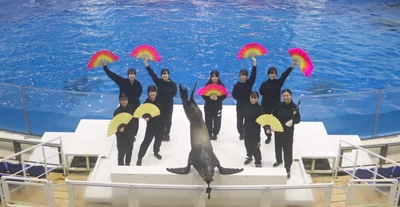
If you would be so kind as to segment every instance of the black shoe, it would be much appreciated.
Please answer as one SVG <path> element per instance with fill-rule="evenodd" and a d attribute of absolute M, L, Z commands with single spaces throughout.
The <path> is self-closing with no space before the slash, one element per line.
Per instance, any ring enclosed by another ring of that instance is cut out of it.
<path fill-rule="evenodd" d="M 239 139 L 242 140 L 244 139 L 244 135 L 242 134 L 241 133 Z"/>
<path fill-rule="evenodd" d="M 217 135 L 214 135 L 210 136 L 210 139 L 213 140 L 217 140 Z"/>
<path fill-rule="evenodd" d="M 246 165 L 247 165 L 254 159 L 251 157 L 247 157 L 244 163 Z"/>
<path fill-rule="evenodd" d="M 277 162 L 273 164 L 273 167 L 276 167 L 280 165 L 281 164 L 283 163 L 281 162 Z"/>
<path fill-rule="evenodd" d="M 255 167 L 259 167 L 258 168 L 262 167 L 262 164 L 255 164 Z"/>
<path fill-rule="evenodd" d="M 163 159 L 162 158 L 162 156 L 158 153 L 154 153 L 154 156 L 159 160 Z"/>
<path fill-rule="evenodd" d="M 290 173 L 287 173 L 287 179 L 290 179 L 291 176 Z"/>
<path fill-rule="evenodd" d="M 170 135 L 163 135 L 162 141 L 166 141 L 169 142 L 170 140 Z"/>
<path fill-rule="evenodd" d="M 271 138 L 267 138 L 265 141 L 265 144 L 269 144 L 271 140 Z"/>
<path fill-rule="evenodd" d="M 141 166 L 142 164 L 142 160 L 143 159 L 139 158 L 136 163 L 137 166 Z"/>

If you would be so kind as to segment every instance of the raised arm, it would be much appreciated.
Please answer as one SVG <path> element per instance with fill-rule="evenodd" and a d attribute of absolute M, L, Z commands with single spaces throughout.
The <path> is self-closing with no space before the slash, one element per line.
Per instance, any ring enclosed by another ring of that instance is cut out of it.
<path fill-rule="evenodd" d="M 106 64 L 105 66 L 104 64 L 103 69 L 109 78 L 112 80 L 118 85 L 124 80 L 124 78 L 109 70 Z"/>
<path fill-rule="evenodd" d="M 294 59 L 291 66 L 289 68 L 288 67 L 284 73 L 283 72 L 279 80 L 281 81 L 281 82 L 283 86 L 283 82 L 284 83 L 286 79 L 292 71 L 294 69 L 295 65 L 299 64 L 298 63 L 296 59 Z"/>
<path fill-rule="evenodd" d="M 253 87 L 256 78 L 257 66 L 256 58 L 253 56 L 252 58 L 253 62 L 253 66 L 251 72 L 251 74 L 248 80 Z"/>
<path fill-rule="evenodd" d="M 144 57 L 144 64 L 146 68 L 146 69 L 151 77 L 154 83 L 158 86 L 158 84 L 160 80 L 155 73 L 153 69 L 149 66 L 148 62 L 147 57 Z"/>

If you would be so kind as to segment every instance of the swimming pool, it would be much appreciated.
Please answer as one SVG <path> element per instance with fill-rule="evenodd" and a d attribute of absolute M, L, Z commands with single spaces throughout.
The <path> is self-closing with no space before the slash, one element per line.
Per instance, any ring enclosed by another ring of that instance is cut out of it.
<path fill-rule="evenodd" d="M 118 88 L 105 74 L 100 67 L 87 71 L 86 66 L 91 56 L 98 50 L 107 49 L 120 56 L 120 60 L 109 65 L 110 69 L 124 76 L 128 67 L 135 67 L 138 71 L 137 78 L 145 88 L 152 82 L 145 70 L 142 61 L 129 56 L 132 49 L 141 44 L 149 44 L 155 47 L 161 55 L 162 62 L 149 64 L 158 72 L 165 67 L 170 69 L 175 82 L 190 86 L 197 80 L 201 86 L 208 79 L 210 71 L 216 69 L 220 71 L 223 82 L 230 91 L 237 80 L 238 71 L 243 68 L 250 69 L 252 62 L 248 59 L 237 60 L 237 53 L 242 46 L 250 42 L 257 42 L 265 46 L 270 54 L 257 58 L 259 71 L 254 87 L 255 91 L 267 77 L 266 70 L 271 66 L 276 66 L 280 75 L 290 64 L 291 60 L 287 52 L 289 48 L 300 47 L 307 51 L 313 61 L 315 68 L 310 78 L 304 77 L 299 69 L 295 69 L 286 81 L 285 87 L 292 88 L 296 97 L 332 94 L 342 96 L 353 101 L 359 99 L 345 94 L 374 89 L 400 88 L 400 70 L 396 68 L 400 65 L 400 16 L 400 6 L 390 1 L 359 2 L 355 4 L 348 0 L 303 2 L 299 1 L 225 1 L 221 3 L 217 1 L 138 1 L 116 0 L 112 1 L 96 0 L 86 1 L 44 0 L 2 0 L 0 5 L 0 60 L 3 68 L 0 72 L 0 83 L 29 86 L 47 89 L 109 94 L 118 94 Z M 57 101 L 58 109 L 67 111 L 65 101 Z M 337 102 L 323 102 L 329 107 L 336 108 Z M 353 113 L 354 107 L 341 107 L 348 113 Z M 397 105 L 397 99 L 386 99 L 392 105 Z M 2 107 L 10 107 L 7 101 L 2 101 Z M 234 104 L 233 99 L 228 99 L 224 104 Z M 90 102 L 100 102 L 97 95 Z"/>

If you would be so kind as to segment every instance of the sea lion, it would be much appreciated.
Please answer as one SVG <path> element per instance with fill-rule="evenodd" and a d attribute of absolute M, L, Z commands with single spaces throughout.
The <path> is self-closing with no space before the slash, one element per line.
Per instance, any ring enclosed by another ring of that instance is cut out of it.
<path fill-rule="evenodd" d="M 192 165 L 193 165 L 201 177 L 208 185 L 207 191 L 209 199 L 211 190 L 210 186 L 210 182 L 213 181 L 214 171 L 216 166 L 221 174 L 232 174 L 242 172 L 244 168 L 225 168 L 221 166 L 218 159 L 214 153 L 207 128 L 203 119 L 202 113 L 200 109 L 195 101 L 193 97 L 194 92 L 197 85 L 197 81 L 191 94 L 190 100 L 188 100 L 188 92 L 187 88 L 179 84 L 180 95 L 185 113 L 190 123 L 191 146 L 191 150 L 189 154 L 188 163 L 186 167 L 178 168 L 167 168 L 167 171 L 174 173 L 181 174 L 188 174 Z"/>

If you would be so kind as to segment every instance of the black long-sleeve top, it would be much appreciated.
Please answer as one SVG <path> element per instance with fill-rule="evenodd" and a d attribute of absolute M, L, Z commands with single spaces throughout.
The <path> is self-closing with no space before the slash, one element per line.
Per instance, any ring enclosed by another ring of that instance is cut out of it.
<path fill-rule="evenodd" d="M 124 126 L 124 132 L 119 132 L 119 131 L 121 127 L 122 126 L 118 127 L 116 134 L 117 137 L 126 138 L 130 138 L 135 136 L 134 132 L 134 128 L 132 124 L 133 124 L 132 120 L 125 125 Z M 113 116 L 114 117 L 119 114 L 125 112 L 130 114 L 133 115 L 135 109 L 133 105 L 128 104 L 126 107 L 122 107 L 121 105 L 114 111 Z"/>
<path fill-rule="evenodd" d="M 150 103 L 155 105 L 159 108 L 160 112 L 160 115 L 155 117 L 150 118 L 147 122 L 147 125 L 150 125 L 154 127 L 158 127 L 162 128 L 163 127 L 162 120 L 163 122 L 163 117 L 162 119 L 165 109 L 166 103 L 165 99 L 162 98 L 158 96 L 157 95 L 154 101 L 153 101 L 148 98 L 143 102 L 146 103 Z"/>
<path fill-rule="evenodd" d="M 153 81 L 157 87 L 157 95 L 165 100 L 165 103 L 169 105 L 169 106 L 173 105 L 174 102 L 173 99 L 176 95 L 177 93 L 177 86 L 175 82 L 170 79 L 167 81 L 165 81 L 161 78 L 157 77 L 157 76 L 154 71 L 150 66 L 147 66 L 146 69 L 151 77 Z"/>
<path fill-rule="evenodd" d="M 279 79 L 272 79 L 274 80 L 269 79 L 261 84 L 259 91 L 262 96 L 262 100 L 261 105 L 264 107 L 265 113 L 270 114 L 272 113 L 272 111 L 276 105 L 280 102 L 280 95 L 282 86 L 283 86 L 286 79 L 292 71 L 294 67 L 290 67 L 285 70 Z"/>
<path fill-rule="evenodd" d="M 252 92 L 252 88 L 254 84 L 256 78 L 257 66 L 253 66 L 251 72 L 251 74 L 248 80 L 244 83 L 240 82 L 240 81 L 235 84 L 233 88 L 232 93 L 233 98 L 237 101 L 237 106 L 239 107 L 243 107 L 243 105 L 250 102 L 249 99 L 250 93 Z"/>
<path fill-rule="evenodd" d="M 133 105 L 136 109 L 140 104 L 140 97 L 142 93 L 142 87 L 141 83 L 137 80 L 136 80 L 132 83 L 126 78 L 124 78 L 109 70 L 107 66 L 103 66 L 103 68 L 108 77 L 112 80 L 119 86 L 120 94 L 125 93 L 128 97 L 128 104 L 129 104 Z"/>
<path fill-rule="evenodd" d="M 263 114 L 264 114 L 264 110 L 262 106 L 261 106 L 257 103 L 253 104 L 249 103 L 247 103 L 243 106 L 242 110 L 242 114 L 245 120 L 244 125 L 244 134 L 246 138 L 256 139 L 260 140 L 260 131 L 261 127 L 256 121 L 257 118 Z"/>
<path fill-rule="evenodd" d="M 293 137 L 294 133 L 294 125 L 299 123 L 300 121 L 300 113 L 298 109 L 297 108 L 297 113 L 293 116 L 293 110 L 296 110 L 297 106 L 297 105 L 292 102 L 294 101 L 292 101 L 288 104 L 284 103 L 286 102 L 281 102 L 277 104 L 273 111 L 273 115 L 280 121 L 283 127 L 285 137 Z M 292 119 L 293 118 L 293 123 L 291 127 L 286 126 L 286 122 Z M 278 133 L 280 132 L 275 132 Z"/>
<path fill-rule="evenodd" d="M 225 95 L 219 96 L 218 96 L 217 100 L 213 100 L 208 96 L 202 95 L 202 97 L 205 101 L 204 108 L 205 110 L 210 111 L 217 112 L 217 111 L 222 109 L 222 101 L 227 97 L 226 94 Z M 205 85 L 206 86 L 212 84 L 211 78 Z M 219 85 L 225 86 L 224 85 L 219 79 L 217 83 Z"/>

